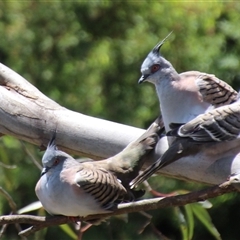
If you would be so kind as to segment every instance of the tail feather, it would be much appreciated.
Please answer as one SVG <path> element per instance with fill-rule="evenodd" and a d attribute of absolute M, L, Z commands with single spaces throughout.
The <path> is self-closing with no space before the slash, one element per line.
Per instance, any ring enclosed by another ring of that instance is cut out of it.
<path fill-rule="evenodd" d="M 162 161 L 157 161 L 140 174 L 134 179 L 131 181 L 129 185 L 131 189 L 133 189 L 146 180 L 154 174 L 157 170 L 161 168 L 160 166 L 161 162 Z"/>
<path fill-rule="evenodd" d="M 123 185 L 127 188 L 129 188 L 129 182 L 131 181 L 138 175 L 141 168 L 145 161 L 147 156 L 155 147 L 158 141 L 160 136 L 163 132 L 164 128 L 161 117 L 159 117 L 151 125 L 138 139 L 132 142 L 124 149 L 116 155 L 107 160 L 107 165 L 109 170 L 115 173 L 116 176 L 121 180 Z M 105 163 L 105 161 L 102 162 Z"/>
<path fill-rule="evenodd" d="M 167 132 L 167 134 L 165 135 L 170 136 L 179 136 L 178 132 L 180 127 L 185 123 L 170 123 L 169 126 L 171 130 Z"/>
<path fill-rule="evenodd" d="M 197 146 L 193 147 L 192 143 L 187 140 L 189 139 L 177 139 L 162 156 L 162 157 L 150 166 L 134 179 L 129 184 L 131 189 L 133 189 L 153 175 L 156 172 L 162 168 L 187 155 L 192 155 L 199 148 L 195 147 Z"/>

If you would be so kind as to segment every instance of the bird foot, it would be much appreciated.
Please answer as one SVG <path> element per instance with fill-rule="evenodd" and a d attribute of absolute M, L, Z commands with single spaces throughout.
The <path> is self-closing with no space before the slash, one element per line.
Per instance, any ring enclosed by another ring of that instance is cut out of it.
<path fill-rule="evenodd" d="M 85 223 L 87 224 L 85 226 L 81 226 L 80 231 L 82 233 L 86 232 L 93 224 L 89 223 Z"/>
<path fill-rule="evenodd" d="M 176 192 L 168 193 L 169 194 L 161 193 L 159 192 L 152 189 L 151 188 L 150 192 L 153 196 L 158 197 L 170 197 L 178 195 L 177 194 Z"/>
<path fill-rule="evenodd" d="M 68 216 L 68 219 L 72 222 L 76 224 L 80 224 L 78 223 L 82 221 L 81 220 L 80 217 L 72 216 Z"/>

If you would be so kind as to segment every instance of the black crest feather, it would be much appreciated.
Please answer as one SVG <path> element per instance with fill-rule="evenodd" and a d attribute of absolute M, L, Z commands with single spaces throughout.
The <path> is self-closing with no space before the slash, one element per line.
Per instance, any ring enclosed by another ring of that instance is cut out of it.
<path fill-rule="evenodd" d="M 172 30 L 167 36 L 154 47 L 152 51 L 153 53 L 158 55 L 159 53 L 159 51 L 161 47 L 169 36 L 172 34 Z"/>

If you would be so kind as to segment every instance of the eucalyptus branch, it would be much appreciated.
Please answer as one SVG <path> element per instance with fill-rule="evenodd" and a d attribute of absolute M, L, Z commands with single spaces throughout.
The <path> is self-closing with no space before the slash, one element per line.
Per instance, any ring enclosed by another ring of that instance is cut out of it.
<path fill-rule="evenodd" d="M 0 63 L 0 135 L 11 135 L 21 140 L 29 142 L 36 145 L 41 148 L 46 147 L 57 125 L 57 144 L 60 149 L 66 152 L 95 159 L 103 159 L 113 156 L 119 152 L 132 141 L 142 135 L 145 130 L 89 116 L 66 109 L 47 97 L 34 86 L 25 79 L 7 67 Z M 162 175 L 190 181 L 194 181 L 214 185 L 224 181 L 230 174 L 239 172 L 240 160 L 238 141 L 231 149 L 225 149 L 223 144 L 222 154 L 218 152 L 213 153 L 211 149 L 207 149 L 201 152 L 196 156 L 184 157 L 164 168 L 159 171 Z M 153 152 L 145 161 L 146 167 L 150 165 L 162 156 L 168 147 L 168 142 L 166 137 L 162 137 Z M 222 156 L 226 150 L 229 154 L 226 157 Z"/>

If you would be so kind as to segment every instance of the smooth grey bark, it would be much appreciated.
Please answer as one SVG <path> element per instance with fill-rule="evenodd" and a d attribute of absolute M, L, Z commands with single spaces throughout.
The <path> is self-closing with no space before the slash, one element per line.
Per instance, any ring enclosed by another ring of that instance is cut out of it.
<path fill-rule="evenodd" d="M 46 146 L 55 129 L 57 128 L 57 143 L 60 148 L 68 152 L 97 159 L 107 158 L 121 151 L 128 143 L 141 135 L 145 130 L 109 121 L 88 116 L 66 109 L 44 95 L 35 87 L 26 80 L 12 70 L 0 63 L 0 133 L 4 135 L 10 135 L 39 146 Z M 220 143 L 217 148 L 213 148 L 202 151 L 195 155 L 183 158 L 161 170 L 160 173 L 164 175 L 181 179 L 190 180 L 211 184 L 218 184 L 225 181 L 230 174 L 234 173 L 238 174 L 240 170 L 240 143 L 237 141 L 230 146 L 225 143 Z M 159 141 L 155 151 L 147 161 L 147 165 L 159 158 L 168 147 L 166 138 L 164 137 Z"/>

